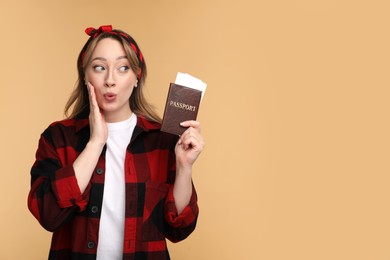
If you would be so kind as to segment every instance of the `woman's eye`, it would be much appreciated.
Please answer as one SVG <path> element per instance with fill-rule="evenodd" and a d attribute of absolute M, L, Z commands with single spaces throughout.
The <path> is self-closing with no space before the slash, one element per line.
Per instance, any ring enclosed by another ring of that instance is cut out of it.
<path fill-rule="evenodd" d="M 103 71 L 106 69 L 104 67 L 99 65 L 95 65 L 94 67 L 93 65 L 93 69 L 96 71 Z"/>
<path fill-rule="evenodd" d="M 119 71 L 124 72 L 128 71 L 129 69 L 129 67 L 127 66 L 121 66 L 119 69 Z"/>

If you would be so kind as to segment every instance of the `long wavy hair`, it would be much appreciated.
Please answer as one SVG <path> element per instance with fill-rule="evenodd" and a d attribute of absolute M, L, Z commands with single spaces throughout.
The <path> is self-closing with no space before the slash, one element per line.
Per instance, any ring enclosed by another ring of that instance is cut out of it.
<path fill-rule="evenodd" d="M 64 113 L 67 118 L 74 118 L 81 114 L 89 113 L 89 101 L 88 92 L 85 83 L 85 71 L 91 60 L 92 54 L 97 45 L 102 39 L 109 38 L 116 40 L 122 45 L 130 63 L 130 67 L 136 75 L 139 75 L 137 88 L 134 88 L 129 100 L 129 105 L 132 112 L 138 115 L 143 116 L 148 119 L 155 122 L 161 122 L 161 119 L 155 110 L 154 106 L 149 103 L 145 97 L 143 89 L 147 73 L 146 65 L 143 57 L 141 53 L 141 62 L 134 50 L 140 50 L 138 46 L 131 36 L 120 30 L 113 30 L 110 32 L 103 32 L 95 37 L 91 36 L 80 52 L 77 62 L 78 78 L 75 88 L 71 94 L 65 106 Z M 127 40 L 132 39 L 131 43 Z"/>

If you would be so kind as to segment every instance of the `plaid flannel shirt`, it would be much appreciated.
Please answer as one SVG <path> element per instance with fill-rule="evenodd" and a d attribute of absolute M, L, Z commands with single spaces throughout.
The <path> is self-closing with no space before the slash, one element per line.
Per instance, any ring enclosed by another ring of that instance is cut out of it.
<path fill-rule="evenodd" d="M 104 184 L 105 168 L 105 148 L 100 156 L 91 180 L 84 193 L 80 191 L 72 164 L 88 142 L 90 133 L 88 117 L 65 120 L 53 123 L 45 130 L 41 136 L 36 154 L 36 160 L 31 169 L 31 188 L 28 198 L 28 208 L 46 230 L 53 232 L 49 259 L 95 259 L 97 250 L 99 223 L 101 212 Z M 174 148 L 178 137 L 160 131 L 160 124 L 151 122 L 142 117 L 137 115 L 137 123 L 126 152 L 125 165 L 126 198 L 124 244 L 123 249 L 123 259 L 170 259 L 165 238 L 175 242 L 185 239 L 195 229 L 198 213 L 197 197 L 194 187 L 191 199 L 189 204 L 180 215 L 177 214 L 173 194 L 173 189 L 175 177 L 175 159 Z"/>

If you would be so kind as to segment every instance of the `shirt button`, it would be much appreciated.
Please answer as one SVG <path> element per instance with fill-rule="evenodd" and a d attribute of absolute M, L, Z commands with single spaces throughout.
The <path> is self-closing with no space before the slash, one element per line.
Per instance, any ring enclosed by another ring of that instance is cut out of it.
<path fill-rule="evenodd" d="M 94 248 L 95 244 L 95 243 L 91 241 L 89 242 L 88 242 L 87 246 L 89 246 L 87 247 L 91 249 Z"/>
<path fill-rule="evenodd" d="M 101 175 L 103 173 L 103 169 L 102 168 L 98 168 L 96 171 L 97 174 Z"/>
<path fill-rule="evenodd" d="M 97 213 L 99 209 L 98 206 L 92 206 L 91 209 L 92 214 L 93 213 Z"/>

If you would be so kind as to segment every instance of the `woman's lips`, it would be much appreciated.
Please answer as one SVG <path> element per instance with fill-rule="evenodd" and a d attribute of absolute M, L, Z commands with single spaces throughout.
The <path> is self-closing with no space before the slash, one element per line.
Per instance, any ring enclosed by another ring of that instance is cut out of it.
<path fill-rule="evenodd" d="M 112 93 L 107 93 L 103 95 L 105 100 L 111 102 L 115 100 L 117 96 L 116 94 Z"/>

